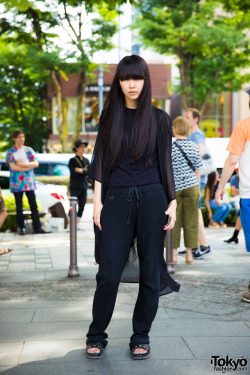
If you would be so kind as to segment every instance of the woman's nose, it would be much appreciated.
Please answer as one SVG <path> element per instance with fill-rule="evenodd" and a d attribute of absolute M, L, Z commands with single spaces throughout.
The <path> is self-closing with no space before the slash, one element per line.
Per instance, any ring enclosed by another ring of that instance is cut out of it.
<path fill-rule="evenodd" d="M 134 79 L 133 81 L 132 78 L 129 82 L 129 86 L 132 87 L 136 86 L 135 85 Z"/>

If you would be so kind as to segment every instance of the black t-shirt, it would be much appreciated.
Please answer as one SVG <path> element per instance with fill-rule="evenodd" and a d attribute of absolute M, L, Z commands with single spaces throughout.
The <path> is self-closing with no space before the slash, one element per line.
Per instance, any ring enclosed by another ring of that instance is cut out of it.
<path fill-rule="evenodd" d="M 88 170 L 83 169 L 83 173 L 76 172 L 74 168 L 82 168 L 82 169 L 87 165 L 89 168 L 89 162 L 87 158 L 83 157 L 82 161 L 76 154 L 75 157 L 74 157 L 69 160 L 70 178 L 70 190 L 80 190 L 86 189 L 88 188 L 88 184 L 87 180 Z"/>
<path fill-rule="evenodd" d="M 146 167 L 145 162 L 145 156 L 133 163 L 132 162 L 132 156 L 131 152 L 129 148 L 131 137 L 133 123 L 136 113 L 136 109 L 125 108 L 125 120 L 126 134 L 123 138 L 121 154 L 120 160 L 116 168 L 111 172 L 110 177 L 108 184 L 108 188 L 114 189 L 124 187 L 129 187 L 146 185 L 160 183 L 159 165 L 158 160 L 157 150 L 156 147 L 152 156 L 152 166 L 149 168 Z"/>

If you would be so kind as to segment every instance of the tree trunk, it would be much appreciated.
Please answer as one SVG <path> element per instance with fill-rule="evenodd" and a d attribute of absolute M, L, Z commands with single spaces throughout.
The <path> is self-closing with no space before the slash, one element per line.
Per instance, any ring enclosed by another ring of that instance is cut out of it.
<path fill-rule="evenodd" d="M 60 82 L 56 75 L 55 70 L 51 70 L 51 75 L 54 85 L 54 87 L 56 91 L 57 114 L 57 118 L 58 122 L 57 124 L 57 128 L 62 146 L 62 151 L 65 152 L 65 134 L 64 127 L 68 128 L 67 123 L 67 118 L 63 118 L 62 99 L 62 91 Z"/>
<path fill-rule="evenodd" d="M 79 139 L 80 132 L 84 129 L 85 129 L 85 114 L 86 94 L 86 88 L 85 75 L 82 75 L 81 80 L 79 87 L 79 93 L 77 105 L 77 116 L 75 129 L 72 141 L 72 148 L 74 144 L 74 142 L 78 139 Z"/>
<path fill-rule="evenodd" d="M 180 61 L 179 68 L 181 83 L 181 92 L 182 104 L 185 110 L 188 108 L 187 101 L 187 96 L 185 90 L 186 85 L 185 81 L 184 70 L 183 62 L 182 64 Z"/>
<path fill-rule="evenodd" d="M 69 104 L 67 99 L 63 98 L 62 99 L 62 108 L 63 120 L 61 132 L 61 136 L 62 150 L 63 153 L 67 153 L 68 151 L 68 112 Z"/>

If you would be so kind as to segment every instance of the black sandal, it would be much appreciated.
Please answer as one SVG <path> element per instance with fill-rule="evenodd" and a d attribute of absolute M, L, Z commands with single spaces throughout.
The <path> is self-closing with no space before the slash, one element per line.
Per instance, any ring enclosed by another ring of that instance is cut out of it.
<path fill-rule="evenodd" d="M 131 355 L 132 359 L 136 360 L 140 360 L 149 358 L 151 355 L 150 348 L 149 344 L 136 344 L 132 346 L 130 350 L 131 350 Z M 144 349 L 147 351 L 143 353 L 135 353 L 136 349 Z"/>
<path fill-rule="evenodd" d="M 94 359 L 98 359 L 102 358 L 104 350 L 105 349 L 102 343 L 100 342 L 96 343 L 89 343 L 86 347 L 85 355 L 87 358 Z M 100 350 L 98 353 L 94 353 L 88 352 L 89 349 L 93 349 L 91 348 L 96 348 Z"/>

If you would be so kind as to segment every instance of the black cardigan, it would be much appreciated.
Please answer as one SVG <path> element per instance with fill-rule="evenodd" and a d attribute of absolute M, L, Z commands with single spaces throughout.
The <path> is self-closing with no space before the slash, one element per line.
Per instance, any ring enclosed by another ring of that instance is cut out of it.
<path fill-rule="evenodd" d="M 168 203 L 175 199 L 175 190 L 171 156 L 172 146 L 172 126 L 170 118 L 166 112 L 155 107 L 153 107 L 158 128 L 157 131 L 157 141 L 159 161 L 160 177 L 166 196 Z M 108 156 L 108 146 L 104 150 L 104 154 L 102 157 L 99 152 L 99 137 L 97 136 L 96 142 L 90 167 L 89 171 L 88 180 L 94 187 L 94 180 L 101 182 L 102 184 L 102 189 L 101 200 L 104 201 L 104 199 L 110 175 L 110 171 L 107 166 Z M 160 287 L 159 296 L 168 294 L 174 291 L 179 292 L 180 285 L 168 274 L 164 258 L 163 260 L 160 275 Z M 95 255 L 96 263 L 99 263 L 99 257 L 101 241 L 101 231 L 94 223 L 95 241 Z M 137 251 L 136 240 L 131 245 L 131 251 Z M 130 258 L 127 263 L 127 267 L 130 267 Z M 139 279 L 139 273 L 138 275 L 138 281 Z"/>

